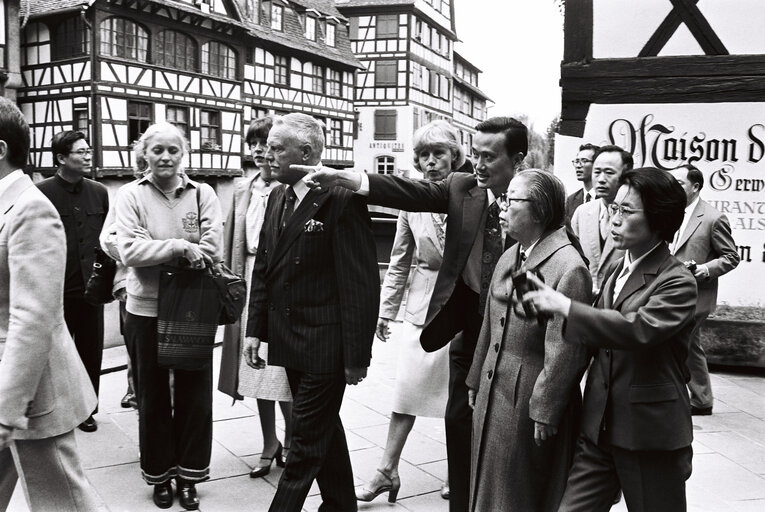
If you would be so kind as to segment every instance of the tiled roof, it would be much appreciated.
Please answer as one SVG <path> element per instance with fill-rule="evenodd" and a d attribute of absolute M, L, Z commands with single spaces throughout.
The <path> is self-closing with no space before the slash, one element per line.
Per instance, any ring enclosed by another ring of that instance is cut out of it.
<path fill-rule="evenodd" d="M 87 7 L 93 4 L 95 0 L 21 0 L 19 12 L 22 19 L 28 14 L 31 17 L 39 16 L 45 14 L 51 14 L 59 11 L 72 9 L 80 6 Z"/>
<path fill-rule="evenodd" d="M 493 101 L 486 94 L 477 87 L 467 81 L 463 79 L 458 76 L 454 75 L 453 78 L 454 82 L 460 86 L 471 91 L 473 94 L 478 96 L 489 101 Z"/>
<path fill-rule="evenodd" d="M 335 4 L 340 8 L 347 7 L 357 7 L 380 6 L 405 5 L 414 5 L 417 0 L 335 0 Z"/>
<path fill-rule="evenodd" d="M 301 51 L 340 63 L 350 67 L 363 68 L 351 50 L 350 42 L 346 34 L 346 27 L 341 23 L 336 29 L 335 47 L 329 46 L 324 42 L 321 31 L 317 25 L 317 37 L 315 41 L 307 39 L 304 34 L 303 25 L 297 13 L 310 9 L 314 9 L 324 16 L 333 16 L 339 19 L 344 23 L 346 18 L 340 14 L 334 6 L 333 0 L 291 0 L 284 10 L 283 19 L 283 30 L 279 31 L 271 28 L 268 24 L 255 22 L 245 14 L 246 19 L 245 23 L 255 37 L 288 48 Z M 246 13 L 246 6 L 244 0 L 237 0 L 242 11 Z M 294 5 L 299 5 L 297 12 Z"/>

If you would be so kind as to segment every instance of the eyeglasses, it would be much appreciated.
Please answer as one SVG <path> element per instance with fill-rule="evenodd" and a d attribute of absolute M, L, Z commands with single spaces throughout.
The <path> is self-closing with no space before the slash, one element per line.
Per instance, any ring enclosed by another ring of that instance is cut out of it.
<path fill-rule="evenodd" d="M 79 150 L 70 151 L 69 154 L 76 154 L 80 156 L 88 156 L 92 155 L 93 151 L 92 149 L 77 149 Z"/>
<path fill-rule="evenodd" d="M 497 197 L 496 201 L 500 209 L 505 210 L 511 205 L 513 201 L 524 202 L 533 202 L 533 200 L 528 198 L 521 198 L 511 197 L 504 193 Z"/>
<path fill-rule="evenodd" d="M 575 159 L 570 162 L 574 165 L 584 165 L 584 164 L 593 162 L 593 160 L 589 159 Z"/>
<path fill-rule="evenodd" d="M 611 203 L 608 207 L 609 207 L 610 213 L 612 217 L 618 214 L 623 218 L 643 210 L 644 209 L 637 209 L 627 208 L 621 205 L 615 203 Z"/>

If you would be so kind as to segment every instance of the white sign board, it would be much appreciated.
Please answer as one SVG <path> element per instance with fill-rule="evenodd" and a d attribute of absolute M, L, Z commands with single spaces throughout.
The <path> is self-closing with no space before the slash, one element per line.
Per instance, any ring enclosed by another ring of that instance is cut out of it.
<path fill-rule="evenodd" d="M 736 103 L 688 104 L 649 104 L 591 105 L 582 141 L 599 145 L 616 144 L 633 153 L 636 167 L 652 166 L 661 169 L 672 169 L 683 163 L 692 163 L 702 171 L 706 181 L 700 196 L 726 215 L 730 221 L 741 258 L 740 266 L 720 279 L 718 302 L 744 306 L 765 306 L 765 103 Z M 569 168 L 568 160 L 562 160 L 563 169 Z"/>

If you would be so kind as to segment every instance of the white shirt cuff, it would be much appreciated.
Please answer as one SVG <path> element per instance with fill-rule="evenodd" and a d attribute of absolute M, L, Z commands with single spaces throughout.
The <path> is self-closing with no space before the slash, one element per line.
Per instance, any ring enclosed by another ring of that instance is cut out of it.
<path fill-rule="evenodd" d="M 369 179 L 366 173 L 361 173 L 361 181 L 359 189 L 354 193 L 364 196 L 369 196 L 370 188 Z"/>

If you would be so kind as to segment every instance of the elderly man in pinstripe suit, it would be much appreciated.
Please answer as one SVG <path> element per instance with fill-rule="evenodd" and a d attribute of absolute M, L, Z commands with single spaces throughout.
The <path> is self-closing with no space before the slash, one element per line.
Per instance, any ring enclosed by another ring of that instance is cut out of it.
<path fill-rule="evenodd" d="M 379 277 L 370 220 L 364 199 L 344 189 L 310 190 L 301 179 L 306 172 L 289 168 L 291 164 L 315 166 L 319 164 L 324 138 L 322 124 L 305 114 L 291 114 L 276 119 L 268 138 L 267 158 L 275 178 L 283 184 L 270 193 L 252 280 L 247 335 L 244 344 L 244 357 L 250 366 L 261 369 L 265 363 L 256 354 L 260 339 L 269 341 L 269 363 L 286 368 L 293 396 L 293 439 L 286 466 L 270 508 L 278 512 L 300 511 L 314 478 L 318 481 L 323 501 L 320 511 L 357 511 L 350 460 L 339 412 L 346 384 L 356 385 L 365 377 L 369 364 L 379 302 Z"/>

